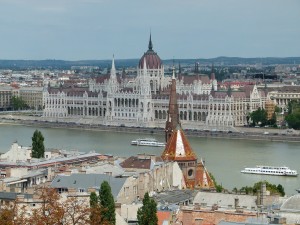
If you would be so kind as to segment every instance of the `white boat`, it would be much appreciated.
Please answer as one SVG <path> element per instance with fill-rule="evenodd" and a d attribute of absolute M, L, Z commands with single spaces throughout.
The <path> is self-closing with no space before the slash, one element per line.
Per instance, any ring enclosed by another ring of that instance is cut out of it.
<path fill-rule="evenodd" d="M 240 172 L 244 173 L 257 174 L 265 175 L 269 175 L 286 176 L 298 176 L 298 174 L 296 170 L 292 170 L 289 168 L 285 166 L 281 167 L 267 166 L 257 166 L 254 168 L 246 168 Z"/>
<path fill-rule="evenodd" d="M 138 139 L 131 141 L 131 145 L 146 146 L 160 147 L 164 147 L 165 145 L 166 144 L 162 142 L 158 142 L 156 139 L 152 138 L 141 138 L 143 139 Z"/>

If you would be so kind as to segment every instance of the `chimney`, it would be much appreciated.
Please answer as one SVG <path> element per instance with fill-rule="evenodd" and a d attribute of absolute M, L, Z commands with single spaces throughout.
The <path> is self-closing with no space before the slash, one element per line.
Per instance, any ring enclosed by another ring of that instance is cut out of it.
<path fill-rule="evenodd" d="M 234 200 L 234 206 L 236 210 L 239 206 L 239 199 L 237 196 Z"/>
<path fill-rule="evenodd" d="M 266 194 L 266 183 L 262 183 L 261 185 L 260 194 L 260 205 L 264 205 L 265 204 Z"/>

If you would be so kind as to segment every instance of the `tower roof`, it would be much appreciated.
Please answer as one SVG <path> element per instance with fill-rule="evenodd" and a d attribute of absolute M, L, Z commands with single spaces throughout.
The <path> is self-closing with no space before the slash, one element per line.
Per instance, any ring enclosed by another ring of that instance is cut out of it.
<path fill-rule="evenodd" d="M 148 50 L 141 58 L 139 62 L 139 68 L 142 69 L 144 68 L 144 60 L 146 60 L 147 69 L 158 69 L 162 67 L 162 62 L 160 58 L 157 54 L 157 53 L 153 51 L 153 46 L 151 37 L 151 33 L 150 35 L 148 47 Z"/>
<path fill-rule="evenodd" d="M 172 80 L 170 93 L 169 102 L 169 108 L 167 116 L 166 126 L 165 128 L 166 135 L 165 137 L 167 143 L 170 137 L 171 137 L 172 133 L 180 123 L 179 118 L 178 106 L 177 102 L 176 83 L 175 73 L 175 69 L 173 67 L 173 71 Z"/>
<path fill-rule="evenodd" d="M 163 160 L 180 161 L 188 161 L 197 160 L 197 157 L 190 145 L 190 144 L 185 135 L 180 125 L 179 124 L 173 132 L 169 140 L 168 141 L 164 151 L 161 156 Z"/>

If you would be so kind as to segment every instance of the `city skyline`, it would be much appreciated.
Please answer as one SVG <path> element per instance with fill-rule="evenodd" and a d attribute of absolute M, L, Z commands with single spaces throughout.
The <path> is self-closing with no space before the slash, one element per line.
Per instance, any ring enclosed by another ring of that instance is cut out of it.
<path fill-rule="evenodd" d="M 30 59 L 34 60 L 51 59 L 74 60 L 95 59 L 99 60 L 110 59 L 114 53 L 116 59 L 122 59 L 139 58 L 147 49 L 150 31 L 151 30 L 154 49 L 162 59 L 181 58 L 212 58 L 221 56 L 238 57 L 299 57 L 300 48 L 298 41 L 300 37 L 300 30 L 298 26 L 300 19 L 299 9 L 300 2 L 295 0 L 284 1 L 274 0 L 261 1 L 257 0 L 228 0 L 224 1 L 218 0 L 209 1 L 205 0 L 198 1 L 194 0 L 183 1 L 175 0 L 158 1 L 118 0 L 113 1 L 105 0 L 47 0 L 43 1 L 31 0 L 24 1 L 18 0 L 0 0 L 0 27 L 2 34 L 0 45 L 0 59 Z"/>

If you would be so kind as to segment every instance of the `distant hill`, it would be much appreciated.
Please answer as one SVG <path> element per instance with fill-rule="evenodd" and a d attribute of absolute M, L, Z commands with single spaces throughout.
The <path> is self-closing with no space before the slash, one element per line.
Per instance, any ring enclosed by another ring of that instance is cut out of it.
<path fill-rule="evenodd" d="M 111 60 L 84 60 L 76 61 L 54 60 L 0 60 L 0 69 L 43 69 L 69 69 L 73 66 L 98 66 L 102 68 L 110 68 L 111 64 Z M 216 57 L 218 58 L 204 59 L 171 59 L 163 60 L 164 64 L 169 65 L 173 65 L 173 60 L 177 66 L 179 61 L 182 64 L 193 64 L 198 61 L 201 64 L 212 64 L 210 63 L 225 65 L 252 64 L 261 63 L 264 65 L 283 64 L 293 64 L 300 65 L 300 57 L 294 57 L 278 58 L 274 57 L 258 58 L 251 58 L 229 57 Z M 138 65 L 139 59 L 119 59 L 115 60 L 117 68 L 128 67 L 135 67 Z"/>

